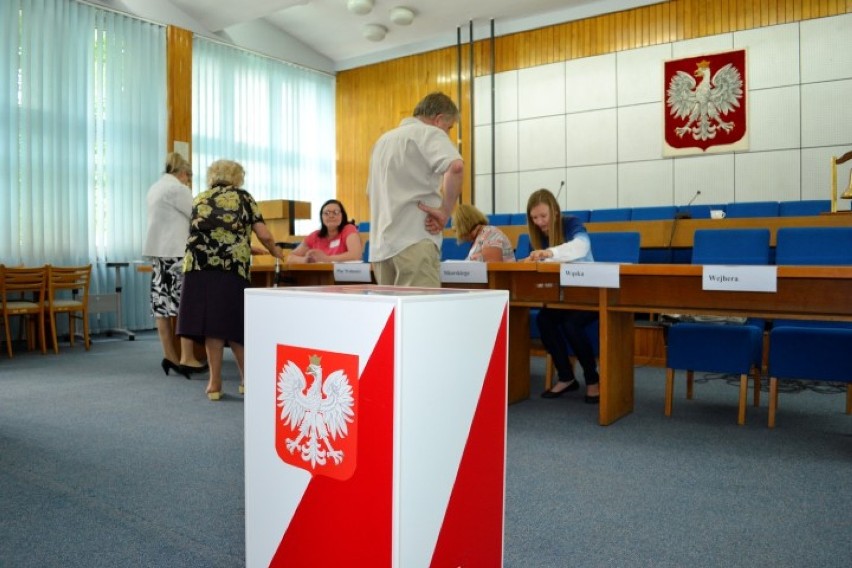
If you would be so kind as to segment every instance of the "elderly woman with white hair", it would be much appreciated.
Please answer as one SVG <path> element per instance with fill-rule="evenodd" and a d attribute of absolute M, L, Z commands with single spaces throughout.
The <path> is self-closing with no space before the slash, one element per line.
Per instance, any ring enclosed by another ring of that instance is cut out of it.
<path fill-rule="evenodd" d="M 194 199 L 188 240 L 183 265 L 184 276 L 183 293 L 179 311 L 177 334 L 205 343 L 210 371 L 207 393 L 209 400 L 219 400 L 222 396 L 222 362 L 225 343 L 229 345 L 236 359 L 241 378 L 239 393 L 244 393 L 243 361 L 244 323 L 244 291 L 250 284 L 251 245 L 250 241 L 252 230 L 270 254 L 282 260 L 284 256 L 265 223 L 255 200 L 243 187 L 245 171 L 239 163 L 228 160 L 218 160 L 210 165 L 207 172 L 208 189 Z"/>

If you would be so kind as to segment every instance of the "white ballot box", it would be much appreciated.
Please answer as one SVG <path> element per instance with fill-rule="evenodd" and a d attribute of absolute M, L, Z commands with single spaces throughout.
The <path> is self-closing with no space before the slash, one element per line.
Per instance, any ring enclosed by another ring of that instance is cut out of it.
<path fill-rule="evenodd" d="M 245 407 L 246 559 L 247 567 L 497 567 L 502 566 L 503 550 L 507 390 L 508 292 L 497 290 L 424 289 L 355 285 L 247 290 L 245 298 Z"/>

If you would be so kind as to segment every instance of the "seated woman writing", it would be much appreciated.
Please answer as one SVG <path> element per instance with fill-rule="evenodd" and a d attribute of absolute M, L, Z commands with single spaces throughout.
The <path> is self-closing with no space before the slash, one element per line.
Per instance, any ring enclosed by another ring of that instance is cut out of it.
<path fill-rule="evenodd" d="M 593 346 L 585 332 L 585 327 L 598 319 L 598 312 L 590 311 L 548 308 L 540 309 L 537 319 L 542 342 L 551 356 L 558 372 L 559 380 L 551 389 L 542 393 L 542 398 L 556 398 L 580 388 L 575 377 L 566 345 L 570 347 L 581 365 L 586 385 L 585 402 L 595 404 L 599 403 L 599 375 Z M 559 262 L 594 261 L 589 236 L 584 226 L 577 217 L 562 214 L 557 200 L 548 189 L 540 189 L 530 195 L 527 206 L 527 224 L 533 250 L 527 260 L 533 262 L 551 259 Z"/>
<path fill-rule="evenodd" d="M 320 209 L 321 228 L 308 235 L 290 254 L 287 259 L 287 263 L 324 263 L 344 261 L 361 260 L 363 247 L 357 228 L 348 218 L 345 208 L 340 201 L 332 199 L 325 202 Z"/>
<path fill-rule="evenodd" d="M 489 224 L 485 215 L 473 205 L 461 204 L 456 209 L 453 215 L 452 226 L 456 233 L 458 242 L 469 241 L 473 243 L 468 254 L 467 260 L 489 262 L 512 262 L 516 260 L 510 240 L 498 227 Z"/>

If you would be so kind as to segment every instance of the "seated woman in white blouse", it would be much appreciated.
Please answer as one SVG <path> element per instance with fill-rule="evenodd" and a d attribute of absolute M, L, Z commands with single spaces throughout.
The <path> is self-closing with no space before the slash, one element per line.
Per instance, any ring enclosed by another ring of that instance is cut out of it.
<path fill-rule="evenodd" d="M 457 206 L 453 215 L 452 226 L 456 232 L 458 242 L 471 241 L 472 245 L 467 260 L 489 262 L 515 262 L 514 250 L 508 237 L 497 227 L 489 224 L 485 215 L 473 205 L 462 204 Z"/>
<path fill-rule="evenodd" d="M 308 235 L 290 254 L 287 259 L 287 263 L 324 263 L 357 260 L 361 260 L 363 248 L 357 228 L 348 218 L 346 211 L 342 203 L 335 199 L 325 201 L 320 210 L 321 228 Z"/>

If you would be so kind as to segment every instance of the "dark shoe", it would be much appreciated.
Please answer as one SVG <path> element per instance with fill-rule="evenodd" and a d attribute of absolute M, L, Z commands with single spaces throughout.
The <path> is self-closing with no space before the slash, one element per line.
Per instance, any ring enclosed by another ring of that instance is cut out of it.
<path fill-rule="evenodd" d="M 584 395 L 584 402 L 590 404 L 599 404 L 600 399 L 599 395 L 592 396 L 588 395 Z"/>
<path fill-rule="evenodd" d="M 541 395 L 542 398 L 549 399 L 559 398 L 560 397 L 569 391 L 575 391 L 579 389 L 579 385 L 576 379 L 570 382 L 567 387 L 560 391 L 556 392 L 552 391 L 553 390 L 544 391 Z"/>
<path fill-rule="evenodd" d="M 191 379 L 191 374 L 207 372 L 209 369 L 209 365 L 205 363 L 204 365 L 200 366 L 179 365 L 178 372 L 184 376 L 187 380 Z"/>
<path fill-rule="evenodd" d="M 180 370 L 180 365 L 176 364 L 165 358 L 163 358 L 161 362 L 161 366 L 165 374 L 168 375 L 170 370 L 174 370 L 178 373 L 182 373 L 181 368 Z"/>

